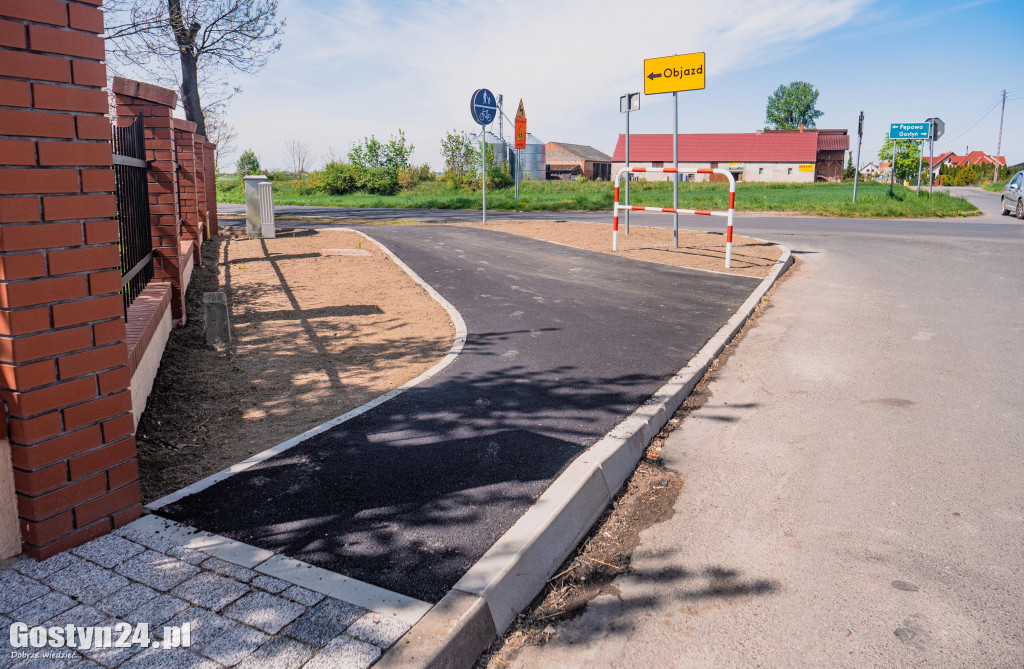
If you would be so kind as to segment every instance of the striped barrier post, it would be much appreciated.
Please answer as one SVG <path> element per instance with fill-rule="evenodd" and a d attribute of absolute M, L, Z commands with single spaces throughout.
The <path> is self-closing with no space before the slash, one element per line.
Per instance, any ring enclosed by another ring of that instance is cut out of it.
<path fill-rule="evenodd" d="M 619 171 L 616 176 L 614 194 L 613 221 L 613 251 L 618 251 L 618 210 L 646 211 L 725 217 L 727 221 L 725 267 L 731 268 L 733 226 L 734 220 L 735 194 L 735 179 L 729 171 L 719 168 L 660 168 L 628 167 Z M 619 183 L 623 174 L 643 172 L 706 174 L 718 173 L 726 176 L 730 184 L 729 201 L 728 211 L 699 210 L 634 206 L 630 206 L 628 202 L 621 205 L 619 199 L 620 188 Z"/>

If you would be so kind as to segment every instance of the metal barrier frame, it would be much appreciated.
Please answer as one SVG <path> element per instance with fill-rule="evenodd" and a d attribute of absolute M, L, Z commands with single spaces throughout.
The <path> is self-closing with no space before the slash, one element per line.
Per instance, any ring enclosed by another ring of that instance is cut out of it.
<path fill-rule="evenodd" d="M 614 190 L 613 225 L 613 251 L 618 251 L 618 232 L 619 210 L 647 211 L 696 215 L 727 217 L 726 248 L 725 267 L 730 269 L 731 265 L 736 182 L 734 176 L 727 170 L 719 168 L 671 168 L 625 167 L 616 174 Z M 620 179 L 624 173 L 652 173 L 697 174 L 721 174 L 727 177 L 730 185 L 729 192 L 729 206 L 727 211 L 698 210 L 634 206 L 630 206 L 628 201 L 624 204 L 620 204 Z"/>

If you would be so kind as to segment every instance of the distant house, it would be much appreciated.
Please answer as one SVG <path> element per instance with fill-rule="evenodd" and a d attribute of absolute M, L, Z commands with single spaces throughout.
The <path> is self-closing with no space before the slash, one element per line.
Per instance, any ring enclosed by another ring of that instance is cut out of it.
<path fill-rule="evenodd" d="M 859 171 L 861 175 L 870 177 L 871 176 L 879 175 L 881 172 L 879 165 L 873 162 L 869 162 L 869 163 L 863 166 Z"/>
<path fill-rule="evenodd" d="M 845 153 L 849 148 L 849 137 L 846 129 L 830 130 L 769 130 L 753 133 L 693 134 L 679 135 L 679 163 L 681 168 L 726 168 L 739 181 L 804 182 L 841 180 Z M 630 138 L 630 161 L 632 166 L 669 167 L 673 165 L 673 143 L 671 134 L 633 134 Z M 613 156 L 612 173 L 617 174 L 625 165 L 625 136 L 620 134 Z M 708 181 L 709 175 L 686 175 L 687 180 Z M 644 176 L 653 180 L 669 179 L 669 175 L 654 173 Z M 710 175 L 710 180 L 725 180 L 724 175 Z"/>
<path fill-rule="evenodd" d="M 937 177 L 943 165 L 947 164 L 951 167 L 958 167 L 965 164 L 980 166 L 988 165 L 994 167 L 997 163 L 1002 167 L 1006 166 L 1006 161 L 1005 156 L 998 156 L 987 154 L 986 152 L 977 150 L 970 152 L 963 156 L 950 152 L 945 152 L 935 157 L 931 161 L 931 168 L 933 175 Z M 925 161 L 931 160 L 926 157 Z"/>
<path fill-rule="evenodd" d="M 581 175 L 597 180 L 609 180 L 611 176 L 612 157 L 590 146 L 561 142 L 549 142 L 546 146 L 546 163 L 549 168 L 549 179 L 571 179 Z"/>

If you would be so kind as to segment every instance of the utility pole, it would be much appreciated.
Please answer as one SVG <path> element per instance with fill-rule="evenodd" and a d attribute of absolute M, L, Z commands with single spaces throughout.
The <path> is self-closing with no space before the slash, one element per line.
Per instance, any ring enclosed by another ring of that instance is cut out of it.
<path fill-rule="evenodd" d="M 897 145 L 897 140 L 890 137 L 893 143 L 893 153 L 892 162 L 890 168 L 890 191 L 889 195 L 892 196 L 893 192 L 895 172 L 896 155 Z"/>
<path fill-rule="evenodd" d="M 863 130 L 864 113 L 862 109 L 859 116 L 858 131 L 858 136 L 857 155 L 855 173 L 855 180 L 853 194 L 853 202 L 856 203 L 857 191 L 857 187 L 859 180 L 859 172 L 861 149 Z"/>
<path fill-rule="evenodd" d="M 998 156 L 1001 151 L 1001 142 L 1003 127 L 1003 123 L 1005 115 L 1006 89 L 1004 89 L 1002 95 L 1002 107 L 1000 123 L 999 137 L 997 145 L 996 160 L 994 178 L 993 182 L 998 181 L 999 167 Z"/>

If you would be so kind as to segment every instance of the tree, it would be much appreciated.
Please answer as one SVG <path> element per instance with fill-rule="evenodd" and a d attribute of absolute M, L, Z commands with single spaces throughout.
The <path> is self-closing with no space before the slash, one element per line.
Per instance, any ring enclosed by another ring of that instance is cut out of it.
<path fill-rule="evenodd" d="M 252 149 L 246 149 L 240 156 L 237 161 L 236 166 L 237 174 L 241 177 L 252 174 L 260 174 L 262 170 L 258 158 Z"/>
<path fill-rule="evenodd" d="M 814 128 L 816 119 L 825 114 L 815 108 L 819 93 L 812 85 L 806 82 L 795 81 L 788 85 L 780 85 L 768 99 L 766 110 L 766 121 L 769 126 L 778 129 L 795 129 L 801 125 L 807 128 Z"/>
<path fill-rule="evenodd" d="M 479 156 L 474 147 L 474 143 L 466 132 L 453 131 L 447 132 L 441 142 L 441 153 L 445 163 L 442 178 L 450 187 L 459 187 L 467 184 L 475 173 L 475 166 L 479 164 Z"/>
<path fill-rule="evenodd" d="M 856 169 L 852 162 L 852 153 L 848 158 L 848 163 L 843 173 L 842 179 L 845 181 L 852 180 L 856 177 L 857 173 Z"/>
<path fill-rule="evenodd" d="M 312 152 L 310 146 L 297 139 L 291 139 L 286 144 L 286 152 L 291 163 L 292 171 L 295 176 L 301 176 L 305 174 L 311 165 L 312 159 Z"/>
<path fill-rule="evenodd" d="M 963 164 L 957 170 L 953 182 L 953 186 L 967 186 L 974 185 L 978 180 L 978 174 L 972 165 L 968 164 Z"/>
<path fill-rule="evenodd" d="M 918 170 L 920 154 L 920 142 L 913 140 L 895 140 L 897 151 L 895 170 L 895 178 L 896 182 L 902 182 L 916 177 Z M 889 137 L 887 132 L 878 156 L 880 161 L 892 161 L 893 153 L 893 141 Z"/>
<path fill-rule="evenodd" d="M 397 137 L 392 135 L 386 144 L 379 141 L 372 135 L 353 145 L 348 154 L 349 161 L 354 165 L 367 170 L 375 168 L 382 168 L 389 176 L 397 180 L 398 170 L 410 165 L 409 161 L 414 149 L 414 145 L 408 144 L 403 131 L 399 128 Z"/>
<path fill-rule="evenodd" d="M 169 68 L 166 74 L 178 83 L 186 119 L 196 123 L 198 134 L 207 135 L 205 115 L 200 92 L 204 86 L 227 85 L 218 81 L 230 71 L 253 74 L 264 67 L 270 55 L 281 47 L 280 39 L 285 23 L 277 20 L 278 0 L 108 0 L 105 8 L 106 32 L 111 58 L 117 66 L 133 68 L 155 59 Z M 175 61 L 180 65 L 180 79 L 173 73 Z"/>

